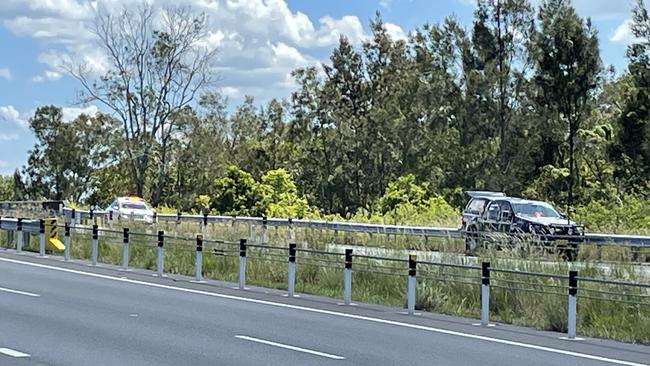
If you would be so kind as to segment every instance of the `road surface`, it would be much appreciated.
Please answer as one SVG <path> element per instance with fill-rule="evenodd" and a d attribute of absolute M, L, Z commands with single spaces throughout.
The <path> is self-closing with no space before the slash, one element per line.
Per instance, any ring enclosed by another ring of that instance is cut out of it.
<path fill-rule="evenodd" d="M 254 288 L 243 291 L 231 289 L 232 284 L 216 282 L 196 284 L 181 276 L 158 278 L 146 271 L 121 272 L 110 266 L 91 267 L 84 262 L 64 263 L 58 258 L 38 258 L 31 254 L 17 255 L 9 251 L 0 251 L 0 365 L 84 365 L 353 365 L 470 365 L 491 366 L 514 365 L 639 365 L 650 363 L 650 347 L 593 339 L 578 341 L 560 340 L 561 334 L 503 325 L 487 328 L 472 326 L 473 320 L 426 313 L 415 317 L 402 314 L 400 309 L 370 305 L 340 306 L 335 299 L 304 295 L 296 299 L 288 299 L 279 291 Z"/>

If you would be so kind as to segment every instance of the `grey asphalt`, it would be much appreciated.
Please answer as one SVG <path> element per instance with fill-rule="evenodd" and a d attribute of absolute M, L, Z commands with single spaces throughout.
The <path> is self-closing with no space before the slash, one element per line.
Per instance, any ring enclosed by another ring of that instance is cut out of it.
<path fill-rule="evenodd" d="M 27 358 L 19 359 L 0 354 L 0 365 L 193 365 L 482 365 L 612 365 L 615 360 L 650 364 L 650 347 L 596 339 L 569 341 L 559 339 L 562 334 L 505 325 L 488 328 L 472 326 L 475 320 L 425 313 L 415 317 L 401 314 L 402 309 L 362 304 L 351 307 L 339 306 L 336 299 L 304 295 L 297 299 L 286 299 L 281 291 L 253 288 L 245 291 L 233 290 L 231 284 L 213 281 L 205 284 L 196 284 L 181 276 L 157 278 L 147 271 L 121 272 L 111 266 L 90 267 L 84 262 L 63 263 L 59 258 L 38 258 L 31 254 L 17 255 L 9 251 L 0 251 L 0 287 L 39 294 L 34 297 L 0 291 L 0 348 L 11 348 L 31 355 Z M 228 298 L 131 283 L 9 262 L 1 259 L 16 260 L 139 281 L 238 297 Z M 250 341 L 235 336 L 244 336 L 342 357 L 342 360 Z M 612 359 L 601 361 L 557 352 L 567 351 Z M 474 339 L 470 335 L 482 335 L 490 339 Z M 244 299 L 262 300 L 270 303 L 251 302 Z M 284 303 L 306 308 L 287 308 Z M 499 341 L 521 342 L 521 344 L 504 344 Z M 429 327 L 425 329 L 414 329 L 408 325 Z M 336 312 L 328 315 L 317 310 Z M 349 318 L 344 314 L 352 314 L 358 318 Z"/>

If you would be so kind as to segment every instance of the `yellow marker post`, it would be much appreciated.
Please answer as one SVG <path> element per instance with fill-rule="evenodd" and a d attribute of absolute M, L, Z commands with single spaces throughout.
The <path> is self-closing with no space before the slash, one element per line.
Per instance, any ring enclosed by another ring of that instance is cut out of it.
<path fill-rule="evenodd" d="M 57 218 L 44 218 L 45 223 L 45 227 L 46 249 L 53 251 L 61 251 L 65 249 L 65 245 L 58 239 L 57 224 Z"/>

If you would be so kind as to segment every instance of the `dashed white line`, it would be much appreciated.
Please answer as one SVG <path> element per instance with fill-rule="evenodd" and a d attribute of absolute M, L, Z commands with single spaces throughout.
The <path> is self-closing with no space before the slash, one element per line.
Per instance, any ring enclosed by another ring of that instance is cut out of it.
<path fill-rule="evenodd" d="M 611 358 L 589 354 L 509 340 L 433 327 L 359 315 L 289 304 L 280 303 L 212 292 L 129 279 L 76 270 L 0 257 L 0 261 L 10 263 L 74 274 L 132 284 L 177 291 L 239 301 L 291 309 L 333 316 L 407 328 L 466 338 L 546 352 L 585 359 L 629 366 L 650 366 L 647 364 Z"/>
<path fill-rule="evenodd" d="M 342 360 L 346 358 L 344 357 L 335 355 L 303 348 L 298 347 L 279 343 L 261 339 L 242 335 L 236 335 L 235 338 L 263 344 L 276 347 L 305 353 L 323 357 L 338 360 Z"/>
<path fill-rule="evenodd" d="M 22 295 L 32 297 L 40 297 L 40 295 L 38 294 L 12 289 L 0 287 L 0 291 L 10 293 Z"/>
<path fill-rule="evenodd" d="M 0 348 L 0 354 L 3 354 L 11 357 L 18 358 L 23 358 L 30 357 L 30 355 L 22 352 L 7 348 Z"/>

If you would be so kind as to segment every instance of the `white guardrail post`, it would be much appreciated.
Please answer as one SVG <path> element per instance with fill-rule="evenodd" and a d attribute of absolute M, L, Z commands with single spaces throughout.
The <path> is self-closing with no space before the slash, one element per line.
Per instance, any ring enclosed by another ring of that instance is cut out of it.
<path fill-rule="evenodd" d="M 296 244 L 292 243 L 289 246 L 288 269 L 288 297 L 294 297 L 295 287 L 295 282 L 296 260 Z"/>
<path fill-rule="evenodd" d="M 490 326 L 489 317 L 490 309 L 489 311 L 490 295 L 490 262 L 482 262 L 481 289 L 481 319 L 480 326 Z"/>
<path fill-rule="evenodd" d="M 416 276 L 416 272 L 417 258 L 415 254 L 409 255 L 408 263 L 409 269 L 408 273 L 407 292 L 407 310 L 409 315 L 414 315 L 415 310 L 416 292 L 416 282 L 417 284 Z"/>
<path fill-rule="evenodd" d="M 160 277 L 163 277 L 164 269 L 164 231 L 158 231 L 157 240 L 157 252 L 156 265 L 157 271 L 156 275 Z"/>
<path fill-rule="evenodd" d="M 129 234 L 129 228 L 123 228 L 123 237 L 122 258 L 122 270 L 127 271 L 129 267 L 129 239 L 130 241 Z"/>
<path fill-rule="evenodd" d="M 92 229 L 92 239 L 91 262 L 93 266 L 97 266 L 98 250 L 98 226 L 97 224 L 93 224 Z"/>
<path fill-rule="evenodd" d="M 203 235 L 196 235 L 196 245 L 195 268 L 195 282 L 203 282 L 202 268 L 203 258 Z"/>
<path fill-rule="evenodd" d="M 351 296 L 352 274 L 352 265 L 353 249 L 345 249 L 345 260 L 344 265 L 345 263 L 344 274 L 344 290 L 343 299 L 345 305 L 351 305 Z"/>
<path fill-rule="evenodd" d="M 240 239 L 240 247 L 239 262 L 238 285 L 238 289 L 242 290 L 245 289 L 246 277 L 246 245 L 247 239 Z"/>
<path fill-rule="evenodd" d="M 44 257 L 45 255 L 45 222 L 42 218 L 39 221 L 39 256 Z"/>
<path fill-rule="evenodd" d="M 16 249 L 17 253 L 22 253 L 23 242 L 23 234 L 24 236 L 22 224 L 23 219 L 18 217 L 17 222 L 16 245 Z"/>
<path fill-rule="evenodd" d="M 568 316 L 567 333 L 567 337 L 570 341 L 576 339 L 577 308 L 577 291 L 578 281 L 577 279 L 578 275 L 578 271 L 569 271 L 568 301 Z"/>
<path fill-rule="evenodd" d="M 71 242 L 70 231 L 70 226 L 68 222 L 64 222 L 64 260 L 69 262 L 70 258 L 70 246 Z"/>

